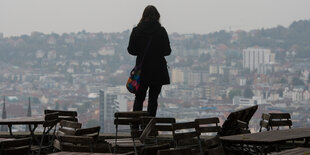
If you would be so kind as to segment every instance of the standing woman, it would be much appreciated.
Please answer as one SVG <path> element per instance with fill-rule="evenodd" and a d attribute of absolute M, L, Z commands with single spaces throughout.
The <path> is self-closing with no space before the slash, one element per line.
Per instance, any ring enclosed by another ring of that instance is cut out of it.
<path fill-rule="evenodd" d="M 156 116 L 156 113 L 158 105 L 158 97 L 161 91 L 162 86 L 170 83 L 169 75 L 167 67 L 167 63 L 165 57 L 166 56 L 170 55 L 171 51 L 169 39 L 166 31 L 164 27 L 162 27 L 159 21 L 160 19 L 160 14 L 154 6 L 150 5 L 145 8 L 141 19 L 137 26 L 133 28 L 130 38 L 128 48 L 128 53 L 132 55 L 137 56 L 136 61 L 136 65 L 141 63 L 144 56 L 143 65 L 142 64 L 141 84 L 139 90 L 135 95 L 135 99 L 133 107 L 133 111 L 142 111 L 143 107 L 143 103 L 145 99 L 147 90 L 149 89 L 149 95 L 147 111 L 150 116 Z M 148 48 L 145 57 L 144 52 L 148 45 Z"/>

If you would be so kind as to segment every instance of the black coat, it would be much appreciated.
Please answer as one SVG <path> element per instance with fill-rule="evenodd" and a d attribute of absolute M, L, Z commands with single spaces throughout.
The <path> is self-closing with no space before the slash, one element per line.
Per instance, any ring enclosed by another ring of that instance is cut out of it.
<path fill-rule="evenodd" d="M 142 68 L 141 83 L 151 85 L 161 85 L 170 84 L 169 73 L 168 74 L 167 63 L 165 57 L 166 56 L 170 55 L 171 51 L 169 39 L 165 28 L 161 26 L 159 22 L 145 22 L 138 24 L 138 26 L 133 28 L 130 38 L 128 48 L 128 53 L 132 55 L 137 56 L 136 65 L 141 63 L 144 54 L 143 52 L 147 45 L 150 38 L 152 38 L 149 50 L 145 56 Z"/>

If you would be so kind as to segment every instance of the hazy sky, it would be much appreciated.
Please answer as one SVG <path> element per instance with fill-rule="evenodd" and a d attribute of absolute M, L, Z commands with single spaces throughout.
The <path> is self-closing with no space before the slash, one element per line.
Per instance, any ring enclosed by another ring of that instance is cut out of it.
<path fill-rule="evenodd" d="M 166 27 L 168 33 L 176 32 L 181 33 L 207 33 L 217 31 L 223 29 L 229 30 L 230 27 L 233 30 L 239 29 L 248 30 L 253 29 L 274 27 L 278 25 L 288 26 L 292 21 L 304 19 L 310 19 L 310 0 L 0 0 L 0 31 L 6 36 L 25 34 L 29 34 L 34 31 L 49 33 L 53 32 L 58 33 L 63 33 L 78 32 L 84 29 L 88 32 L 120 32 L 132 28 L 139 20 L 146 5 L 151 4 L 155 5 L 161 14 L 161 24 Z"/>

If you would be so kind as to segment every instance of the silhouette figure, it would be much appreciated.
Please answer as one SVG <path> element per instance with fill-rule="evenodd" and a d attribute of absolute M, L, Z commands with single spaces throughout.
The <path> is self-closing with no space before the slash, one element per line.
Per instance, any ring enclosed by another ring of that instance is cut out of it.
<path fill-rule="evenodd" d="M 133 111 L 142 111 L 143 105 L 146 95 L 147 90 L 149 89 L 149 95 L 147 111 L 151 116 L 156 116 L 156 113 L 158 105 L 158 97 L 161 91 L 162 85 L 170 84 L 170 80 L 165 57 L 166 56 L 170 55 L 171 51 L 169 38 L 167 33 L 164 27 L 162 27 L 159 21 L 160 17 L 159 13 L 155 7 L 150 5 L 145 8 L 141 19 L 137 26 L 133 28 L 130 37 L 128 48 L 128 52 L 132 55 L 137 56 L 136 60 L 136 64 L 140 64 L 143 58 L 144 57 L 142 69 L 141 78 L 141 84 L 139 90 L 135 95 L 135 99 L 133 109 Z M 148 49 L 146 52 L 145 57 L 144 54 L 144 50 L 149 42 L 150 42 Z"/>

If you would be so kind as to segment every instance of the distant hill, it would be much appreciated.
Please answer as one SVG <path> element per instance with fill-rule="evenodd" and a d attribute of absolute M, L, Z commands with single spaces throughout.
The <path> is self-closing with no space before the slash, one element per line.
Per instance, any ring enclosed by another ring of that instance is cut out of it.
<path fill-rule="evenodd" d="M 123 63 L 127 64 L 129 60 L 123 59 L 128 57 L 127 48 L 130 32 L 128 30 L 120 33 L 91 33 L 83 31 L 77 33 L 53 34 L 44 34 L 39 32 L 35 32 L 30 35 L 24 35 L 16 37 L 0 38 L 0 61 L 10 64 L 21 66 L 27 65 L 31 67 L 40 67 L 46 61 L 52 61 L 48 64 L 55 64 L 59 61 L 68 60 L 76 60 L 80 62 L 96 59 L 101 61 L 104 58 L 110 57 L 106 60 L 107 64 L 112 66 L 116 63 Z M 217 32 L 206 34 L 178 34 L 176 33 L 170 34 L 171 45 L 175 51 L 194 51 L 198 49 L 206 49 L 214 45 L 223 49 L 227 49 L 236 51 L 240 51 L 244 48 L 255 46 L 259 46 L 272 49 L 272 51 L 276 52 L 278 60 L 285 56 L 285 51 L 295 51 L 297 58 L 306 58 L 310 57 L 310 20 L 301 20 L 299 21 L 295 21 L 288 27 L 278 26 L 274 28 L 252 30 L 248 32 L 241 30 L 230 32 L 222 30 Z M 90 53 L 100 51 L 102 48 L 114 50 L 115 54 L 114 56 L 99 55 L 95 56 Z M 55 51 L 56 55 L 53 57 L 53 51 Z M 179 54 L 173 52 L 173 54 Z"/>
<path fill-rule="evenodd" d="M 274 49 L 278 48 L 282 48 L 288 51 L 294 51 L 298 54 L 295 56 L 301 58 L 310 57 L 310 20 L 299 20 L 301 21 L 296 21 L 291 24 L 288 28 L 282 26 L 278 26 L 274 28 L 266 29 L 254 30 L 249 32 L 244 36 L 240 38 L 240 44 L 244 46 L 256 46 L 256 45 Z"/>

